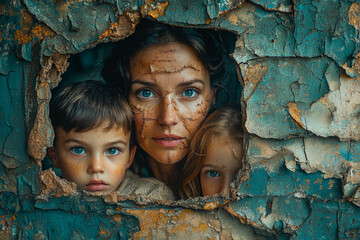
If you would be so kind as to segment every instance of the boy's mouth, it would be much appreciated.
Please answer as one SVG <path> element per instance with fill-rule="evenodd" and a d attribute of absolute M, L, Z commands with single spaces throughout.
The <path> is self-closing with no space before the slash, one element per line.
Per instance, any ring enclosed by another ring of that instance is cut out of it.
<path fill-rule="evenodd" d="M 90 181 L 86 186 L 85 184 L 85 189 L 88 191 L 101 191 L 107 188 L 108 184 L 107 185 L 104 181 L 100 180 L 94 180 Z"/>

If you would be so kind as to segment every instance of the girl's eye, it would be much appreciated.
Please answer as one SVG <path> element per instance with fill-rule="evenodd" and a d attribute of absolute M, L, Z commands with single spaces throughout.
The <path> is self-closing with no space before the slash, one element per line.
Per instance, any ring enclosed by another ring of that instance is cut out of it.
<path fill-rule="evenodd" d="M 77 155 L 85 154 L 85 149 L 81 147 L 73 147 L 72 149 L 71 147 L 71 152 Z"/>
<path fill-rule="evenodd" d="M 108 154 L 112 155 L 116 155 L 120 152 L 119 149 L 115 148 L 110 148 L 105 152 Z"/>
<path fill-rule="evenodd" d="M 194 89 L 190 88 L 188 89 L 186 89 L 182 94 L 183 96 L 188 98 L 195 97 L 198 93 L 199 92 Z"/>
<path fill-rule="evenodd" d="M 154 96 L 154 93 L 149 89 L 142 89 L 136 92 L 136 93 L 139 97 L 144 98 L 149 98 Z"/>
<path fill-rule="evenodd" d="M 207 176 L 212 178 L 219 177 L 220 177 L 220 173 L 214 170 L 208 170 L 206 173 Z"/>

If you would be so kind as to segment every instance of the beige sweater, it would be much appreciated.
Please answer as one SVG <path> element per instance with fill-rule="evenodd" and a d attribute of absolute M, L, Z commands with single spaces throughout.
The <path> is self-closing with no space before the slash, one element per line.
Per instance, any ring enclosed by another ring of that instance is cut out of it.
<path fill-rule="evenodd" d="M 141 178 L 129 170 L 127 170 L 124 178 L 117 192 L 121 195 L 130 196 L 134 196 L 141 195 L 151 199 L 158 200 L 175 200 L 175 197 L 172 191 L 162 182 L 154 178 Z"/>

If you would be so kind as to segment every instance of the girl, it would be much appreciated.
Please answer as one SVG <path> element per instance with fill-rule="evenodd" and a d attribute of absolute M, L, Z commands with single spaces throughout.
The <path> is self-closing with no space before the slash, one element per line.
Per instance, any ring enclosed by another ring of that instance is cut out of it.
<path fill-rule="evenodd" d="M 242 166 L 243 144 L 243 134 L 241 112 L 233 107 L 225 107 L 215 111 L 207 118 L 199 129 L 195 134 L 190 145 L 190 152 L 185 163 L 183 172 L 184 176 L 183 181 L 183 190 L 187 198 L 188 197 L 207 196 L 216 194 L 229 195 L 230 184 L 234 179 L 237 173 Z"/>

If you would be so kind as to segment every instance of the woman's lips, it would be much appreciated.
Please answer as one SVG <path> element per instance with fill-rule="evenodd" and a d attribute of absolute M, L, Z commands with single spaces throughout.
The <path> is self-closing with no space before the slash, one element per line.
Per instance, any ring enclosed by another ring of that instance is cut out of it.
<path fill-rule="evenodd" d="M 181 143 L 182 140 L 184 140 L 184 138 L 176 135 L 168 134 L 162 134 L 164 135 L 160 135 L 153 138 L 154 141 L 163 147 L 167 148 L 171 148 L 176 146 Z"/>
<path fill-rule="evenodd" d="M 94 181 L 90 181 L 85 187 L 86 190 L 89 191 L 101 191 L 107 188 L 108 185 L 103 181 L 101 180 L 92 180 Z"/>

